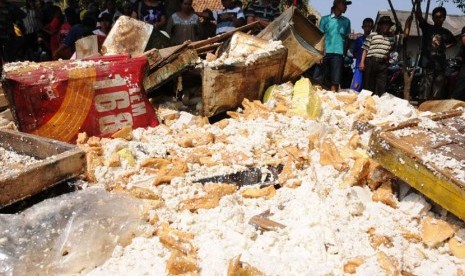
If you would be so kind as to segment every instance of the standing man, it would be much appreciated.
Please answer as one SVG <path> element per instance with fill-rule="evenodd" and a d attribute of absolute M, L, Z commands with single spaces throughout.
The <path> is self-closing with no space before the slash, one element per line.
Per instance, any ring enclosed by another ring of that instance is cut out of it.
<path fill-rule="evenodd" d="M 423 69 L 423 74 L 421 82 L 419 100 L 424 101 L 434 99 L 445 99 L 447 94 L 445 90 L 445 78 L 444 74 L 447 66 L 447 62 L 445 53 L 446 49 L 451 47 L 456 44 L 456 39 L 450 31 L 442 27 L 447 15 L 446 9 L 443 7 L 436 7 L 432 13 L 432 17 L 434 25 L 427 23 L 422 14 L 421 7 L 421 0 L 415 0 L 416 8 L 415 15 L 418 20 L 423 33 L 423 40 L 421 52 L 420 65 Z"/>
<path fill-rule="evenodd" d="M 359 66 L 359 70 L 364 72 L 365 81 L 364 82 L 363 87 L 368 90 L 379 96 L 386 92 L 387 76 L 387 71 L 389 55 L 394 45 L 394 39 L 390 31 L 390 29 L 394 24 L 389 16 L 382 16 L 378 21 L 376 32 L 372 32 L 366 39 L 362 47 L 363 51 Z"/>
<path fill-rule="evenodd" d="M 258 21 L 259 25 L 254 32 L 256 34 L 258 33 L 272 22 L 276 18 L 280 15 L 279 6 L 274 4 L 271 0 L 259 0 L 254 2 L 249 6 L 245 12 L 245 15 L 247 19 L 247 24 L 254 23 L 252 22 Z"/>
<path fill-rule="evenodd" d="M 319 27 L 325 35 L 325 56 L 323 60 L 323 63 L 325 70 L 326 79 L 330 79 L 331 83 L 330 87 L 331 91 L 338 91 L 341 78 L 343 63 L 343 57 L 347 49 L 347 37 L 350 33 L 351 29 L 350 20 L 342 15 L 347 10 L 347 6 L 351 4 L 351 1 L 341 0 L 334 0 L 331 15 L 322 16 Z"/>
<path fill-rule="evenodd" d="M 222 0 L 221 2 L 224 8 L 213 12 L 213 17 L 217 24 L 216 33 L 217 35 L 223 33 L 233 30 L 236 28 L 244 25 L 246 21 L 245 16 L 241 7 L 236 6 L 235 1 L 231 0 Z"/>
<path fill-rule="evenodd" d="M 228 32 L 233 30 L 244 25 L 246 21 L 244 13 L 241 7 L 237 6 L 235 1 L 231 0 L 220 0 L 224 8 L 213 12 L 211 10 L 207 9 L 200 13 L 197 13 L 198 16 L 205 18 L 208 20 L 212 19 L 216 21 L 216 35 Z"/>
<path fill-rule="evenodd" d="M 364 34 L 356 39 L 354 44 L 353 51 L 354 58 L 356 58 L 356 60 L 354 72 L 354 76 L 350 88 L 358 92 L 362 91 L 363 77 L 363 72 L 359 70 L 359 67 L 363 52 L 363 48 L 362 47 L 367 37 L 371 34 L 374 24 L 373 18 L 365 18 L 362 23 L 362 27 Z"/>
<path fill-rule="evenodd" d="M 167 22 L 167 18 L 165 12 L 164 1 L 154 0 L 142 0 L 135 3 L 132 14 L 132 18 L 140 20 L 153 25 L 157 30 L 163 30 Z"/>
<path fill-rule="evenodd" d="M 460 52 L 460 56 L 458 57 L 462 60 L 462 65 L 459 73 L 456 86 L 454 91 L 451 98 L 459 100 L 464 101 L 465 101 L 465 27 L 463 27 L 460 36 L 459 34 L 461 45 Z"/>
<path fill-rule="evenodd" d="M 16 61 L 20 56 L 21 40 L 16 33 L 14 25 L 20 23 L 25 18 L 26 14 L 20 9 L 6 0 L 0 0 L 0 57 L 1 59 L 0 66 L 2 63 Z"/>
<path fill-rule="evenodd" d="M 106 9 L 99 14 L 98 18 L 97 27 L 100 27 L 100 19 L 102 18 L 103 14 L 108 13 L 112 19 L 112 24 L 116 22 L 116 20 L 123 14 L 118 10 L 117 9 L 115 4 L 115 0 L 106 0 L 105 3 L 105 5 Z"/>

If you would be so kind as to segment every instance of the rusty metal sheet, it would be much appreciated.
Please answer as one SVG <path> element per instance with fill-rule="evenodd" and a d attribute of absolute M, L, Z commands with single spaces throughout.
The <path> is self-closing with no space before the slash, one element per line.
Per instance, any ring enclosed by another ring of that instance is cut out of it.
<path fill-rule="evenodd" d="M 300 77 L 302 73 L 309 69 L 316 63 L 323 58 L 324 46 L 324 36 L 322 32 L 294 7 L 290 7 L 281 16 L 276 19 L 257 35 L 259 37 L 268 40 L 281 40 L 288 49 L 288 56 L 283 77 L 283 81 L 293 81 Z"/>

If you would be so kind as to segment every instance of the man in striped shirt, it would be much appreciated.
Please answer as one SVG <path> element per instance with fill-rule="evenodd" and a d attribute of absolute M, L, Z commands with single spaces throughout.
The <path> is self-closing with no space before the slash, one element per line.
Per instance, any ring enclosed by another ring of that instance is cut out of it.
<path fill-rule="evenodd" d="M 37 34 L 42 28 L 41 18 L 42 14 L 41 13 L 40 8 L 35 0 L 26 0 L 25 5 L 22 9 L 26 16 L 23 20 L 23 24 L 25 28 L 25 46 L 31 51 L 35 51 L 37 44 Z"/>
<path fill-rule="evenodd" d="M 255 21 L 259 21 L 259 26 L 257 31 L 259 31 L 267 26 L 272 21 L 280 15 L 280 11 L 278 6 L 274 5 L 271 0 L 260 0 L 255 2 L 250 6 L 246 10 L 245 14 L 247 19 L 247 23 L 249 24 Z"/>
<path fill-rule="evenodd" d="M 394 38 L 389 36 L 389 30 L 394 24 L 389 16 L 383 16 L 379 19 L 377 31 L 370 34 L 366 39 L 362 47 L 363 49 L 362 58 L 359 66 L 359 70 L 364 71 L 364 89 L 371 91 L 380 96 L 386 91 L 387 77 L 387 72 L 389 55 L 394 45 Z"/>
<path fill-rule="evenodd" d="M 225 9 L 218 10 L 213 12 L 213 17 L 217 23 L 216 35 L 230 31 L 245 24 L 245 16 L 241 7 L 236 6 L 233 0 L 221 0 L 222 3 Z"/>

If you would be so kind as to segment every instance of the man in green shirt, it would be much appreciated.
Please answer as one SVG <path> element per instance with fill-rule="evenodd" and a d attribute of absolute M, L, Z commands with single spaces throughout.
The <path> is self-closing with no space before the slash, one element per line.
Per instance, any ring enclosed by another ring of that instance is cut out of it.
<path fill-rule="evenodd" d="M 341 15 L 347 11 L 347 6 L 351 4 L 351 1 L 341 0 L 334 0 L 331 14 L 324 16 L 321 18 L 319 27 L 325 36 L 325 56 L 323 60 L 323 65 L 325 69 L 325 79 L 329 79 L 331 84 L 330 85 L 331 91 L 338 91 L 341 78 L 343 63 L 343 59 L 347 46 L 346 44 L 347 38 L 351 31 L 350 20 Z"/>

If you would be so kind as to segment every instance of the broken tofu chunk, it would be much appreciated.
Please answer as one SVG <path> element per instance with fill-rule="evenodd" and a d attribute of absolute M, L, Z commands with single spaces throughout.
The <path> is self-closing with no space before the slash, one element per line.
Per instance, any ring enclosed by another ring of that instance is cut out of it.
<path fill-rule="evenodd" d="M 422 233 L 422 237 L 423 243 L 430 247 L 435 247 L 453 236 L 455 232 L 454 228 L 447 222 L 443 220 L 437 219 L 430 217 L 428 217 L 423 220 L 422 227 L 423 225 Z"/>

